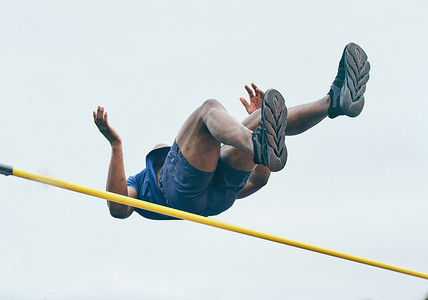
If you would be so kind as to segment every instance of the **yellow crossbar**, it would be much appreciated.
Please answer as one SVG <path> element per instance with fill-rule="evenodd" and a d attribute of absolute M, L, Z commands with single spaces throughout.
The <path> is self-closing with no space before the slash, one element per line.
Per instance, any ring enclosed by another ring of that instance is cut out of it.
<path fill-rule="evenodd" d="M 426 279 L 428 279 L 428 274 L 423 273 L 359 257 L 320 247 L 307 244 L 277 236 L 253 230 L 239 226 L 217 220 L 178 210 L 154 204 L 144 201 L 80 185 L 68 182 L 51 177 L 26 171 L 0 164 L 0 174 L 7 175 L 12 175 L 23 178 L 55 186 L 69 190 L 109 200 L 115 202 L 170 216 L 195 222 L 239 233 L 291 246 L 327 255 L 352 261 L 409 275 Z"/>

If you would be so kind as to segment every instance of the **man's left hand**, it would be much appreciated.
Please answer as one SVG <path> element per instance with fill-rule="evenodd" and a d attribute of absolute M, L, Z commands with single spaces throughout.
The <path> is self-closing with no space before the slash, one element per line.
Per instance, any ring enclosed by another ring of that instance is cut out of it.
<path fill-rule="evenodd" d="M 246 110 L 249 114 L 251 114 L 258 109 L 262 107 L 262 103 L 264 95 L 264 92 L 259 89 L 253 82 L 251 85 L 254 90 L 254 93 L 253 91 L 249 86 L 245 85 L 245 88 L 249 94 L 250 102 L 249 104 L 246 99 L 242 97 L 240 99 L 241 102 L 244 106 Z"/>

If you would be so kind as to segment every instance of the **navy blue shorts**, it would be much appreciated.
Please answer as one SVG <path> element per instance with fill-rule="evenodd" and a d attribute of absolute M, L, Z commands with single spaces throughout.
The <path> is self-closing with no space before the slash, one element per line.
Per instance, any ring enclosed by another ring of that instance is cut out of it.
<path fill-rule="evenodd" d="M 232 206 L 242 189 L 246 185 L 252 172 L 244 172 L 235 170 L 219 159 L 217 167 L 214 172 L 205 172 L 197 169 L 188 163 L 174 142 L 169 152 L 165 161 L 159 177 L 159 184 L 169 206 L 181 210 L 205 216 L 211 216 L 216 215 L 226 210 Z"/>

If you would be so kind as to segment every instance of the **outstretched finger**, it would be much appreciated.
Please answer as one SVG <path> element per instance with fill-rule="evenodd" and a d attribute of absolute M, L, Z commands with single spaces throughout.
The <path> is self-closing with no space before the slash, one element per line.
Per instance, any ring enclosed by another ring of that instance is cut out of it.
<path fill-rule="evenodd" d="M 258 96 L 259 96 L 258 90 L 257 86 L 253 83 L 251 85 L 255 92 L 255 95 Z"/>
<path fill-rule="evenodd" d="M 97 120 L 98 111 L 93 111 L 93 117 L 95 123 Z"/>
<path fill-rule="evenodd" d="M 100 107 L 99 105 L 96 111 L 93 111 L 93 114 L 94 122 L 97 123 L 100 109 Z"/>
<path fill-rule="evenodd" d="M 253 83 L 251 84 L 255 92 L 256 96 L 263 98 L 264 94 L 262 90 L 261 90 Z"/>
<path fill-rule="evenodd" d="M 254 93 L 253 92 L 249 86 L 245 85 L 245 89 L 246 89 L 248 93 L 250 98 L 254 97 Z"/>
<path fill-rule="evenodd" d="M 247 111 L 249 110 L 250 106 L 250 105 L 245 98 L 241 97 L 240 100 L 241 102 L 244 106 Z"/>
<path fill-rule="evenodd" d="M 96 117 L 98 121 L 102 120 L 103 111 L 103 107 L 99 106 L 97 110 L 97 115 Z"/>
<path fill-rule="evenodd" d="M 104 108 L 100 106 L 99 105 L 96 112 L 93 112 L 94 120 L 95 124 L 99 127 L 97 128 L 102 128 L 99 126 L 103 126 L 104 120 Z"/>

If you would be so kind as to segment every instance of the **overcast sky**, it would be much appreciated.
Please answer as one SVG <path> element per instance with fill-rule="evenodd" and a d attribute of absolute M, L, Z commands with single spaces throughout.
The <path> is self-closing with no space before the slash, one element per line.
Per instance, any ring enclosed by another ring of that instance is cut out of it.
<path fill-rule="evenodd" d="M 109 145 L 93 124 L 92 111 L 102 104 L 108 112 L 111 124 L 123 138 L 126 174 L 135 175 L 145 167 L 145 155 L 157 143 L 172 143 L 179 128 L 188 115 L 207 98 L 217 99 L 239 120 L 247 115 L 238 98 L 246 95 L 244 85 L 254 82 L 262 89 L 277 88 L 290 106 L 320 99 L 328 92 L 344 47 L 351 40 L 366 50 L 372 67 L 364 112 L 356 119 L 342 117 L 325 121 L 303 135 L 288 138 L 289 159 L 284 171 L 272 175 L 269 184 L 257 194 L 237 202 L 231 209 L 215 218 L 253 229 L 427 273 L 428 269 L 427 212 L 428 118 L 427 3 L 423 1 L 143 1 L 0 1 L 0 162 L 96 188 L 104 189 L 110 155 Z M 124 221 L 110 217 L 104 200 L 12 177 L 0 177 L 0 299 L 65 299 L 184 299 L 237 299 L 422 300 L 428 293 L 428 281 L 229 232 L 186 221 L 151 221 L 134 214 Z"/>

